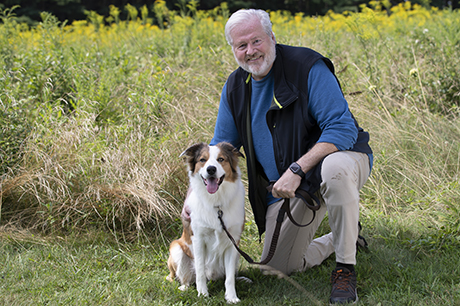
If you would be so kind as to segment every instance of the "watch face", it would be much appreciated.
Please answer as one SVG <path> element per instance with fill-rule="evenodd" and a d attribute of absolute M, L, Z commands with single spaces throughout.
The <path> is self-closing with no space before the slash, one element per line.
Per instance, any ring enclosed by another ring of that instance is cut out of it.
<path fill-rule="evenodd" d="M 300 166 L 296 163 L 292 163 L 290 166 L 290 170 L 294 173 L 302 177 L 305 175 L 302 170 Z"/>

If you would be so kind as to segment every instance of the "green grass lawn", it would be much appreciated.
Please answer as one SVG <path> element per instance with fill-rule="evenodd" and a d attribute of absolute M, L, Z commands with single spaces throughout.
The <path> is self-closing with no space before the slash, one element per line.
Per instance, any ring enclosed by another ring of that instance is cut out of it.
<path fill-rule="evenodd" d="M 223 280 L 208 283 L 210 294 L 208 298 L 198 297 L 194 286 L 183 292 L 178 289 L 179 283 L 167 281 L 167 249 L 147 243 L 117 243 L 111 234 L 100 232 L 68 237 L 55 236 L 43 237 L 26 232 L 2 231 L 0 246 L 0 274 L 1 280 L 0 293 L 2 305 L 225 305 Z M 460 305 L 460 248 L 454 247 L 437 250 L 412 250 L 406 238 L 412 235 L 409 230 L 401 227 L 397 219 L 393 223 L 379 222 L 377 226 L 368 227 L 370 220 L 365 219 L 363 233 L 369 243 L 369 252 L 359 252 L 357 256 L 358 294 L 361 305 Z M 291 279 L 304 289 L 298 289 L 288 280 L 271 275 L 265 275 L 258 269 L 240 260 L 240 275 L 250 278 L 254 283 L 237 282 L 237 293 L 241 301 L 240 305 L 327 305 L 330 290 L 329 277 L 335 263 L 333 254 L 324 263 L 305 272 L 291 275 Z M 254 237 L 248 237 L 245 230 L 242 247 L 253 256 L 260 254 L 260 246 Z M 323 225 L 323 231 L 328 229 Z"/>

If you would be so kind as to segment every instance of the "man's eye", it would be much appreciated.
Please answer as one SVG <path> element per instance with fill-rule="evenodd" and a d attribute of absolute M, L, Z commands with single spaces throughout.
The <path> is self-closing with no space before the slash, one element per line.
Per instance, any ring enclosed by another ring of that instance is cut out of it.
<path fill-rule="evenodd" d="M 239 45 L 238 49 L 244 49 L 246 46 L 246 44 L 243 44 Z"/>

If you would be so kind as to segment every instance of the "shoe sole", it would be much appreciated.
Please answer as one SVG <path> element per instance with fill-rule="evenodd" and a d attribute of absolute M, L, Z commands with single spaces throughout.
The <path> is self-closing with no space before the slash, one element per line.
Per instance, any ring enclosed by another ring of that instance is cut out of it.
<path fill-rule="evenodd" d="M 356 295 L 356 300 L 352 302 L 344 303 L 329 303 L 329 306 L 345 305 L 357 304 L 355 303 L 357 303 L 359 299 L 357 293 Z"/>

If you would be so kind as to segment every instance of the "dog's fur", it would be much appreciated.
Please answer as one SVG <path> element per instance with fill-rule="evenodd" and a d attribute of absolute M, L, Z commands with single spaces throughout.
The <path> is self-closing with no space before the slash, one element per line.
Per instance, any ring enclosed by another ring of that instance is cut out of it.
<path fill-rule="evenodd" d="M 172 281 L 177 277 L 181 284 L 180 290 L 184 290 L 195 281 L 198 295 L 208 296 L 207 281 L 225 277 L 225 298 L 228 303 L 236 303 L 240 301 L 236 295 L 235 284 L 235 279 L 239 258 L 239 254 L 224 231 L 218 218 L 218 209 L 223 211 L 222 217 L 227 229 L 238 244 L 244 225 L 245 214 L 244 203 L 244 187 L 241 181 L 241 174 L 238 164 L 238 157 L 243 155 L 229 143 L 220 143 L 215 146 L 209 146 L 203 142 L 187 148 L 180 156 L 185 156 L 189 172 L 190 188 L 186 203 L 190 210 L 191 222 L 183 221 L 183 233 L 181 238 L 172 242 L 170 246 L 170 255 L 168 261 L 168 267 L 170 271 L 168 279 Z"/>

